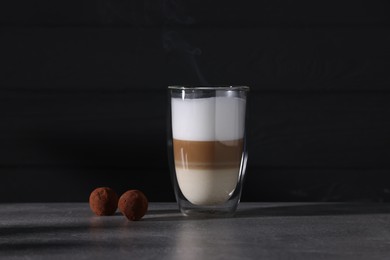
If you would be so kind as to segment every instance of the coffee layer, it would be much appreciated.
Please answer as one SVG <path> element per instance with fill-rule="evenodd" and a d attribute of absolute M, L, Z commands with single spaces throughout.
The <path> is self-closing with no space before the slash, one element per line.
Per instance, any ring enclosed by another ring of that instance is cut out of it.
<path fill-rule="evenodd" d="M 215 169 L 238 168 L 240 165 L 243 148 L 243 139 L 224 141 L 192 141 L 173 139 L 175 165 L 177 168 L 190 169 Z"/>

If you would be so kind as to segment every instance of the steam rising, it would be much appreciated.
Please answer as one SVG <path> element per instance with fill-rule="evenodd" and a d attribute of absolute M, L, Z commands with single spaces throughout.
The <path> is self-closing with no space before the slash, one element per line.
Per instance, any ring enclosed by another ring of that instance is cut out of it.
<path fill-rule="evenodd" d="M 191 73 L 194 73 L 200 84 L 204 85 L 208 85 L 207 81 L 201 72 L 198 63 L 198 58 L 202 53 L 201 49 L 193 46 L 177 31 L 179 30 L 174 30 L 175 26 L 186 26 L 194 24 L 196 22 L 193 18 L 186 14 L 185 8 L 183 8 L 177 0 L 165 0 L 163 3 L 163 14 L 165 21 L 164 26 L 162 32 L 162 42 L 164 50 L 169 53 L 176 53 L 181 56 L 186 63 L 184 65 L 188 66 Z M 177 65 L 182 66 L 182 63 Z"/>

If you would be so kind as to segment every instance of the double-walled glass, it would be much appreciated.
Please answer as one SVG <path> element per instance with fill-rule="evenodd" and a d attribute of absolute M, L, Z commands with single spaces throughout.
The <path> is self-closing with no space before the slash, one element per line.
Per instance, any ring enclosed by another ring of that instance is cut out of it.
<path fill-rule="evenodd" d="M 246 116 L 247 98 L 249 87 L 243 86 L 222 86 L 204 87 L 168 86 L 169 103 L 168 142 L 169 162 L 172 181 L 178 207 L 183 214 L 189 216 L 231 216 L 236 212 L 240 199 L 245 175 L 247 159 L 246 138 Z"/>

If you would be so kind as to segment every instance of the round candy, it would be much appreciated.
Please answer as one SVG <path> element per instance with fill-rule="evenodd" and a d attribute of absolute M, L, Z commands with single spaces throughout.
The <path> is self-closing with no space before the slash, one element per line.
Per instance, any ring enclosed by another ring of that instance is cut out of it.
<path fill-rule="evenodd" d="M 124 193 L 123 193 L 119 199 L 118 207 L 122 214 L 129 220 L 133 221 L 137 221 L 141 219 L 146 213 L 148 208 L 148 200 L 144 193 L 138 190 L 129 190 Z"/>
<path fill-rule="evenodd" d="M 105 216 L 112 215 L 116 212 L 118 204 L 118 196 L 114 190 L 108 187 L 99 187 L 92 191 L 89 198 L 89 204 L 91 209 L 96 215 L 101 216 Z"/>

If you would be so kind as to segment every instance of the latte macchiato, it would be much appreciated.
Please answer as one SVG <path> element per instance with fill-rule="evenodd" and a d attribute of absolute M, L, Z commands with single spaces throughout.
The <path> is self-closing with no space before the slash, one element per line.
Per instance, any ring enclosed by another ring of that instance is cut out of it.
<path fill-rule="evenodd" d="M 236 188 L 239 178 L 244 142 L 245 99 L 237 97 L 217 97 L 189 99 L 172 98 L 171 102 L 172 116 L 172 124 L 173 144 L 175 168 L 177 181 L 181 191 L 187 200 L 196 205 L 216 205 L 224 203 L 230 198 Z"/>

